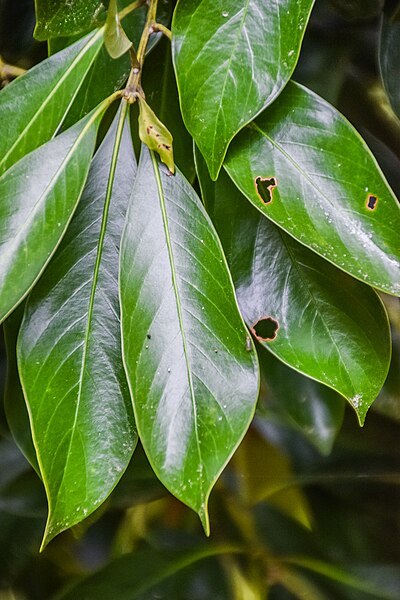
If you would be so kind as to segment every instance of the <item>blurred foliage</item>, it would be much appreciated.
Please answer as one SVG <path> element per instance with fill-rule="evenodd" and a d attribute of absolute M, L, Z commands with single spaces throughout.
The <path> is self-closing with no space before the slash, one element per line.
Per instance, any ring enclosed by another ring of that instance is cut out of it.
<path fill-rule="evenodd" d="M 0 412 L 0 600 L 106 600 L 110 599 L 239 600 L 289 600 L 297 598 L 309 600 L 398 600 L 400 594 L 400 312 L 398 299 L 384 297 L 393 325 L 394 352 L 387 382 L 363 429 L 359 428 L 352 410 L 346 408 L 342 427 L 343 402 L 334 395 L 292 371 L 289 376 L 282 365 L 262 350 L 259 355 L 265 372 L 282 383 L 271 392 L 264 378 L 257 417 L 244 441 L 218 483 L 209 508 L 214 526 L 210 540 L 205 540 L 196 516 L 167 493 L 154 476 L 140 447 L 120 483 L 104 507 L 86 521 L 53 541 L 42 554 L 38 554 L 46 513 L 45 496 L 38 476 L 22 455 L 10 433 L 3 406 Z M 363 1 L 319 0 L 316 4 L 294 79 L 303 83 L 337 106 L 365 136 L 393 189 L 400 194 L 400 124 L 386 95 L 400 80 L 382 81 L 378 58 L 382 18 L 385 32 L 391 23 L 398 27 L 399 2 L 385 2 L 378 0 Z M 0 0 L 0 54 L 3 60 L 26 68 L 39 60 L 45 50 L 31 38 L 34 25 L 33 0 Z M 0 385 L 2 394 L 5 386 L 6 360 L 4 342 L 0 345 Z M 16 403 L 19 397 L 18 383 L 9 381 L 7 414 L 11 415 L 13 391 Z M 334 414 L 335 429 L 326 430 L 326 413 Z M 386 73 L 400 72 L 387 68 Z"/>

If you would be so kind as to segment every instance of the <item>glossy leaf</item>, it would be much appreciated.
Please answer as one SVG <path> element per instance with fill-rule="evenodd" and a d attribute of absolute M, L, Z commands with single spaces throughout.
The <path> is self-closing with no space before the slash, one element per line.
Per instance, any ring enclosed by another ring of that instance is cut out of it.
<path fill-rule="evenodd" d="M 172 141 L 172 135 L 165 126 L 158 118 L 143 98 L 139 99 L 139 135 L 141 140 L 151 150 L 155 150 L 159 155 L 162 162 L 168 167 L 169 171 L 173 174 L 175 169 L 174 164 Z"/>
<path fill-rule="evenodd" d="M 298 240 L 340 268 L 368 284 L 395 295 L 400 293 L 400 246 L 398 238 L 400 227 L 400 207 L 372 155 L 356 131 L 334 108 L 310 91 L 295 83 L 290 83 L 275 104 L 267 110 L 233 141 L 227 157 L 226 168 L 236 185 L 261 212 Z"/>
<path fill-rule="evenodd" d="M 97 129 L 102 115 L 108 104 L 107 102 L 67 131 L 29 154 L 8 170 L 0 179 L 0 323 L 24 297 L 40 276 L 65 232 L 77 204 L 85 182 L 95 144 Z"/>
<path fill-rule="evenodd" d="M 400 20 L 391 20 L 387 17 L 383 17 L 380 41 L 379 59 L 382 79 L 392 107 L 400 119 L 400 79 L 399 74 L 400 52 Z"/>
<path fill-rule="evenodd" d="M 58 251 L 46 272 L 46 276 L 37 286 L 29 298 L 19 338 L 18 356 L 21 379 L 31 415 L 34 441 L 49 503 L 49 514 L 44 540 L 44 545 L 61 531 L 81 521 L 101 504 L 118 482 L 130 459 L 136 443 L 132 409 L 121 357 L 118 293 L 118 247 L 128 199 L 136 167 L 129 131 L 122 132 L 126 106 L 122 109 L 118 123 L 114 124 L 94 158 L 83 195 L 76 214 Z"/>
<path fill-rule="evenodd" d="M 259 353 L 259 359 L 265 387 L 258 404 L 258 419 L 267 422 L 275 422 L 300 432 L 324 455 L 328 455 L 331 451 L 335 440 L 342 424 L 344 413 L 344 402 L 341 396 L 329 388 L 312 379 L 304 376 L 275 358 L 272 353 L 260 348 Z"/>
<path fill-rule="evenodd" d="M 101 15 L 104 11 L 105 6 L 103 0 L 35 0 L 36 16 L 37 20 L 34 35 L 37 40 L 46 40 L 53 37 L 67 36 L 77 34 L 85 31 L 96 26 Z"/>
<path fill-rule="evenodd" d="M 121 24 L 118 14 L 117 0 L 110 0 L 108 9 L 104 39 L 106 48 L 112 58 L 117 59 L 128 51 L 132 45 Z"/>
<path fill-rule="evenodd" d="M 151 592 L 157 584 L 164 583 L 170 578 L 177 579 L 182 582 L 182 572 L 192 565 L 211 557 L 238 551 L 234 546 L 212 546 L 196 549 L 189 549 L 184 552 L 157 552 L 153 550 L 146 550 L 122 556 L 68 591 L 58 596 L 56 600 L 74 600 L 78 598 L 89 600 L 141 600 L 157 596 Z M 223 600 L 228 597 L 223 594 Z"/>
<path fill-rule="evenodd" d="M 123 344 L 123 357 L 131 390 L 139 435 L 151 464 L 159 478 L 172 493 L 198 513 L 207 533 L 209 529 L 207 507 L 210 490 L 243 436 L 253 416 L 258 389 L 257 362 L 253 346 L 246 350 L 247 332 L 238 311 L 230 279 L 218 238 L 196 194 L 180 173 L 170 177 L 166 168 L 157 162 L 155 156 L 144 146 L 132 194 L 122 241 L 120 273 Z"/>
<path fill-rule="evenodd" d="M 61 124 L 85 76 L 96 57 L 102 44 L 103 33 L 100 29 L 57 54 L 42 62 L 9 85 L 0 93 L 0 174 L 25 155 L 53 137 Z"/>
<path fill-rule="evenodd" d="M 175 10 L 172 29 L 173 37 L 173 55 L 184 121 L 206 160 L 212 179 L 216 179 L 224 158 L 229 143 L 237 132 L 277 97 L 291 76 L 297 61 L 304 32 L 314 0 L 278 0 L 272 3 L 261 0 L 226 0 L 222 3 L 211 0 L 180 0 Z"/>
<path fill-rule="evenodd" d="M 33 467 L 39 474 L 39 467 L 37 462 L 36 453 L 32 439 L 29 417 L 27 410 L 19 376 L 17 364 L 16 349 L 17 338 L 24 311 L 24 304 L 21 304 L 6 320 L 3 325 L 4 338 L 7 354 L 7 375 L 4 396 L 4 407 L 8 425 L 13 436 L 15 442 L 21 451 Z"/>
<path fill-rule="evenodd" d="M 207 204 L 227 255 L 243 317 L 255 336 L 277 357 L 290 366 L 337 391 L 348 399 L 356 411 L 359 419 L 363 423 L 367 410 L 377 396 L 385 380 L 390 362 L 390 333 L 388 319 L 381 300 L 372 289 L 350 277 L 299 243 L 250 206 L 246 200 L 225 174 L 222 173 L 216 184 L 209 183 L 202 177 L 204 193 L 211 192 Z"/>

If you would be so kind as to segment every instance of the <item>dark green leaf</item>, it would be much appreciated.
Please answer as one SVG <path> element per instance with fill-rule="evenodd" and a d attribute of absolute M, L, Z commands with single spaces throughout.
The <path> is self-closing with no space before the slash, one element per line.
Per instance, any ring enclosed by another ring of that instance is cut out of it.
<path fill-rule="evenodd" d="M 230 279 L 218 238 L 195 193 L 179 171 L 173 177 L 144 146 L 132 195 L 122 242 L 120 278 L 124 359 L 133 399 L 137 426 L 142 443 L 155 472 L 168 489 L 198 513 L 207 532 L 209 528 L 207 506 L 210 490 L 243 436 L 253 416 L 258 388 L 257 360 L 252 344 L 246 352 L 247 333 L 238 311 Z"/>
<path fill-rule="evenodd" d="M 34 290 L 28 301 L 20 334 L 18 354 L 21 379 L 31 415 L 34 441 L 49 503 L 49 514 L 44 540 L 44 545 L 61 531 L 81 521 L 101 504 L 118 482 L 129 461 L 136 443 L 131 404 L 121 358 L 118 292 L 118 247 L 129 194 L 136 168 L 129 131 L 122 132 L 125 104 L 117 122 L 112 128 L 95 156 L 78 210 L 58 251 L 46 272 L 46 276 Z M 120 142 L 121 150 L 116 163 Z"/>
<path fill-rule="evenodd" d="M 298 240 L 343 270 L 372 286 L 392 294 L 400 294 L 400 247 L 398 237 L 400 229 L 400 207 L 372 155 L 356 131 L 335 109 L 313 93 L 297 84 L 291 82 L 274 105 L 268 109 L 233 141 L 227 157 L 226 166 L 228 173 L 245 196 L 265 215 Z"/>
<path fill-rule="evenodd" d="M 258 418 L 263 420 L 276 422 L 301 432 L 308 440 L 316 446 L 321 453 L 326 455 L 330 453 L 334 442 L 342 424 L 344 412 L 344 400 L 336 393 L 330 389 L 288 367 L 265 350 L 260 349 L 259 354 L 260 366 L 264 376 L 265 392 L 260 398 L 258 406 Z"/>
<path fill-rule="evenodd" d="M 384 17 L 382 24 L 379 55 L 382 80 L 393 109 L 400 119 L 400 78 L 399 74 L 400 52 L 400 20 L 394 20 Z"/>
<path fill-rule="evenodd" d="M 213 556 L 237 552 L 236 548 L 228 546 L 210 546 L 194 550 L 190 549 L 185 552 L 157 552 L 153 550 L 146 550 L 121 557 L 70 590 L 58 596 L 56 600 L 113 600 L 144 600 L 158 596 L 149 595 L 151 589 L 158 584 L 167 580 L 172 577 L 181 578 L 181 572 L 197 562 Z"/>
<path fill-rule="evenodd" d="M 277 97 L 288 80 L 296 64 L 304 32 L 314 0 L 278 0 L 271 3 L 264 0 L 226 0 L 222 3 L 211 0 L 180 0 L 175 10 L 172 29 L 173 35 L 173 54 L 184 121 L 206 160 L 212 179 L 216 179 L 229 143 L 237 132 Z"/>
<path fill-rule="evenodd" d="M 16 352 L 17 337 L 19 332 L 24 310 L 24 304 L 21 304 L 6 320 L 3 325 L 4 331 L 4 337 L 7 354 L 7 376 L 4 397 L 4 403 L 7 420 L 8 425 L 15 441 L 21 451 L 30 463 L 39 474 L 39 467 L 37 461 L 35 448 L 33 444 L 28 413 L 18 372 Z"/>
<path fill-rule="evenodd" d="M 85 183 L 96 140 L 97 129 L 102 115 L 109 103 L 105 102 L 99 108 L 66 132 L 27 155 L 0 177 L 0 323 L 24 297 L 39 278 L 66 230 L 78 202 Z"/>
<path fill-rule="evenodd" d="M 361 423 L 384 383 L 390 363 L 390 333 L 388 319 L 381 300 L 372 289 L 342 272 L 288 235 L 251 206 L 225 174 L 221 174 L 215 185 L 200 174 L 205 197 L 210 193 L 206 202 L 225 249 L 237 292 L 238 300 L 243 317 L 257 339 L 282 361 L 304 374 L 327 385 L 347 398 L 355 409 Z"/>
<path fill-rule="evenodd" d="M 0 174 L 25 155 L 50 139 L 60 126 L 84 78 L 102 45 L 103 31 L 99 30 L 41 63 L 6 87 L 0 94 Z"/>
<path fill-rule="evenodd" d="M 88 30 L 96 25 L 105 8 L 103 0 L 35 0 L 36 16 L 37 20 L 34 35 L 37 40 L 46 40 L 53 37 L 67 36 L 77 34 Z"/>
<path fill-rule="evenodd" d="M 25 157 L 5 173 L 0 179 L 0 217 L 2 224 L 0 243 L 0 256 L 2 260 L 0 272 L 0 320 L 4 319 L 24 297 L 39 278 L 65 231 L 78 201 L 85 182 L 96 138 L 97 127 L 106 105 L 103 106 L 63 134 Z"/>

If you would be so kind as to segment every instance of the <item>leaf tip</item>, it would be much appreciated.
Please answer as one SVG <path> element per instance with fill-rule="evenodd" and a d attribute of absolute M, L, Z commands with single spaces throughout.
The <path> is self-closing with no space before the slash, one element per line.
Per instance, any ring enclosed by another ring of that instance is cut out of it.
<path fill-rule="evenodd" d="M 210 524 L 208 510 L 207 501 L 206 499 L 198 511 L 198 515 L 200 519 L 206 537 L 210 537 Z"/>

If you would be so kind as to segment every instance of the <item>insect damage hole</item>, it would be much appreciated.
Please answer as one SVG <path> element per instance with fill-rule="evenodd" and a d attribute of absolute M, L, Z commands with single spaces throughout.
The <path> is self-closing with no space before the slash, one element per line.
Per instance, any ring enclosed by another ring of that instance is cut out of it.
<path fill-rule="evenodd" d="M 367 209 L 371 210 L 372 211 L 376 209 L 378 201 L 378 197 L 374 195 L 370 194 L 367 197 L 366 205 Z"/>
<path fill-rule="evenodd" d="M 256 339 L 262 342 L 267 341 L 272 341 L 276 338 L 279 328 L 279 322 L 271 317 L 263 317 L 252 325 L 251 330 Z"/>
<path fill-rule="evenodd" d="M 271 203 L 273 199 L 273 189 L 277 187 L 278 183 L 276 177 L 264 178 L 259 176 L 255 178 L 255 183 L 257 194 L 262 202 L 265 204 Z"/>

